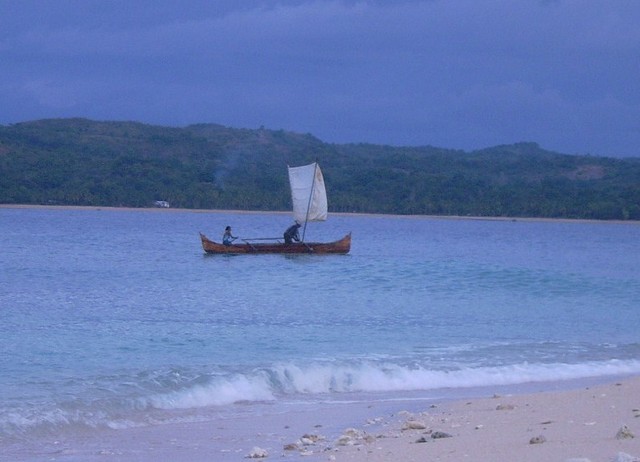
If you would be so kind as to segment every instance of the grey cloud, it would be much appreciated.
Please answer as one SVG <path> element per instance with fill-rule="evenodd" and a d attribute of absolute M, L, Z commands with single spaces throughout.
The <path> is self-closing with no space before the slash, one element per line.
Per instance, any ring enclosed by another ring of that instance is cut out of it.
<path fill-rule="evenodd" d="M 536 141 L 548 149 L 610 155 L 639 155 L 640 88 L 638 81 L 640 46 L 640 2 L 504 0 L 324 1 L 170 2 L 131 2 L 66 1 L 45 3 L 45 12 L 29 13 L 29 2 L 11 2 L 12 26 L 0 32 L 0 58 L 6 65 L 0 79 L 0 123 L 54 116 L 82 116 L 103 119 L 123 119 L 174 125 L 202 122 L 251 127 L 264 126 L 312 133 L 327 141 L 399 144 L 427 144 L 466 149 L 525 140 Z"/>

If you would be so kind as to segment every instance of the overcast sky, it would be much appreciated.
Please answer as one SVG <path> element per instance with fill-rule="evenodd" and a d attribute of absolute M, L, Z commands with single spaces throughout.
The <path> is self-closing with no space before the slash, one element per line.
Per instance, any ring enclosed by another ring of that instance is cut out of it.
<path fill-rule="evenodd" d="M 195 123 L 216 123 L 232 127 L 281 129 L 312 134 L 329 143 L 364 142 L 395 145 L 425 145 L 468 150 L 523 141 L 537 142 L 544 148 L 565 153 L 640 157 L 640 0 L 181 0 L 0 0 L 0 125 L 44 118 L 83 117 L 99 120 L 128 120 L 160 125 L 183 126 Z"/>

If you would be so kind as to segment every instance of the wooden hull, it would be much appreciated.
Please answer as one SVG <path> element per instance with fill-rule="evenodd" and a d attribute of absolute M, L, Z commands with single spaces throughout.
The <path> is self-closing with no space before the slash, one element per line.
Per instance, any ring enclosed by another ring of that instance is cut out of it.
<path fill-rule="evenodd" d="M 288 244 L 276 242 L 274 243 L 250 243 L 225 245 L 209 240 L 204 234 L 200 233 L 201 242 L 205 252 L 211 254 L 318 254 L 345 254 L 350 251 L 351 241 L 351 232 L 340 240 L 328 243 L 313 243 L 309 242 Z"/>

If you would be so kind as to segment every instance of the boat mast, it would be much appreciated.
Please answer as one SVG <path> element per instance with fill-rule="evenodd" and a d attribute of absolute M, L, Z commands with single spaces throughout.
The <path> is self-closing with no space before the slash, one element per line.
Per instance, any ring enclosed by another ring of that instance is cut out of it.
<path fill-rule="evenodd" d="M 314 165 L 314 170 L 313 174 L 312 185 L 308 202 L 303 230 L 301 242 L 305 243 L 304 242 L 310 207 L 313 196 L 315 185 L 316 173 L 318 165 L 317 159 Z"/>

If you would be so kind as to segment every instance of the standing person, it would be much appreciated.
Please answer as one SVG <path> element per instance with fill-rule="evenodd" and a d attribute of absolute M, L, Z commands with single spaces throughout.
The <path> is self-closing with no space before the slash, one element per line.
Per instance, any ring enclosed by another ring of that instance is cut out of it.
<path fill-rule="evenodd" d="M 224 245 L 231 245 L 234 240 L 238 238 L 234 236 L 232 234 L 231 228 L 230 226 L 226 226 L 223 236 L 222 240 Z"/>
<path fill-rule="evenodd" d="M 288 228 L 284 233 L 284 239 L 286 244 L 290 244 L 294 241 L 299 242 L 300 240 L 299 232 L 298 230 L 301 226 L 300 224 L 296 222 L 296 223 Z"/>

